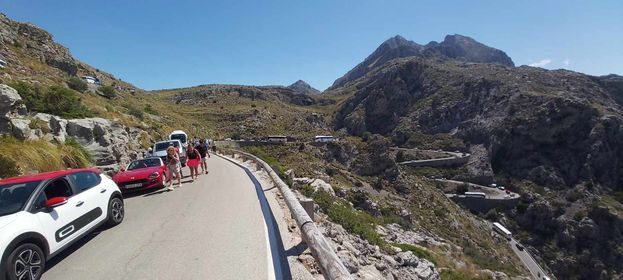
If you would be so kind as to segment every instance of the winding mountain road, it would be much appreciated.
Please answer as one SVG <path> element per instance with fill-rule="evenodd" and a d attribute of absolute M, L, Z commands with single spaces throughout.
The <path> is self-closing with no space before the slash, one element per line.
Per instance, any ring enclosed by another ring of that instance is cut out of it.
<path fill-rule="evenodd" d="M 273 257 L 280 252 L 272 252 L 268 234 L 264 211 L 261 206 L 256 184 L 243 169 L 224 159 L 214 156 L 208 162 L 210 172 L 191 184 L 188 177 L 184 179 L 187 183 L 171 192 L 145 192 L 125 196 L 126 218 L 119 226 L 90 234 L 50 261 L 42 279 L 225 279 L 269 279 L 280 278 L 279 265 L 274 265 Z"/>

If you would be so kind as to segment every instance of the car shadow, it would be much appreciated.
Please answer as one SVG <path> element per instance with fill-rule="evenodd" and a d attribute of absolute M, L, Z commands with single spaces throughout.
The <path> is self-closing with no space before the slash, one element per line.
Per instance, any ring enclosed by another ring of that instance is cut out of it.
<path fill-rule="evenodd" d="M 163 188 L 151 188 L 149 189 L 139 190 L 127 192 L 124 192 L 123 195 L 124 199 L 128 199 L 140 196 L 144 197 L 147 196 L 165 191 L 165 189 Z"/>
<path fill-rule="evenodd" d="M 46 262 L 46 266 L 45 271 L 47 272 L 59 263 L 72 254 L 88 243 L 93 239 L 106 230 L 111 228 L 108 226 L 104 225 L 97 228 L 92 232 L 80 238 L 74 243 Z"/>

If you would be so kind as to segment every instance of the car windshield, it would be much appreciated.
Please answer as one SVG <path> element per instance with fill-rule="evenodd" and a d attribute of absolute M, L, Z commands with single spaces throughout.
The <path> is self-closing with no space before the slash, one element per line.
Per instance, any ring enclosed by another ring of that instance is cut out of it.
<path fill-rule="evenodd" d="M 0 185 L 0 216 L 3 216 L 15 213 L 21 210 L 24 206 L 28 199 L 32 193 L 40 183 L 42 181 L 33 181 L 29 182 L 14 184 L 8 184 Z"/>
<path fill-rule="evenodd" d="M 155 144 L 155 151 L 161 151 L 165 150 L 172 144 L 176 147 L 180 146 L 179 145 L 179 142 L 175 141 L 169 141 L 165 142 L 160 142 Z"/>
<path fill-rule="evenodd" d="M 187 139 L 186 140 L 186 135 L 182 134 L 172 134 L 174 135 L 170 135 L 170 139 L 175 140 L 179 140 L 181 141 L 179 142 L 186 143 Z"/>
<path fill-rule="evenodd" d="M 137 160 L 130 163 L 127 169 L 128 170 L 132 170 L 144 168 L 160 166 L 161 164 L 160 159 L 158 158 L 146 158 L 148 159 Z"/>

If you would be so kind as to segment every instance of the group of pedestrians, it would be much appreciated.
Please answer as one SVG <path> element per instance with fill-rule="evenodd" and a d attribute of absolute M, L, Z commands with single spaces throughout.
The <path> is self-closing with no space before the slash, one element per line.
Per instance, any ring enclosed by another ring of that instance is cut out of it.
<path fill-rule="evenodd" d="M 186 151 L 186 164 L 190 170 L 191 183 L 201 174 L 208 174 L 207 159 L 211 157 L 209 150 L 210 148 L 208 143 L 203 139 L 197 140 L 193 137 L 193 141 L 189 142 Z M 169 191 L 174 190 L 173 179 L 173 175 L 176 179 L 177 183 L 177 188 L 181 186 L 182 169 L 179 149 L 172 145 L 167 148 L 167 155 L 165 161 L 169 182 L 167 189 Z M 198 170 L 201 165 L 201 173 Z"/>

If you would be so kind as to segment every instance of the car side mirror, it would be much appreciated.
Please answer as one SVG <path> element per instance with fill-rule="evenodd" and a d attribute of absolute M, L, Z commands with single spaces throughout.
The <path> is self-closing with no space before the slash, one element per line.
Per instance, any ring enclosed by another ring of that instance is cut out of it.
<path fill-rule="evenodd" d="M 120 170 L 120 172 L 125 172 L 126 170 L 126 168 L 125 167 L 121 167 Z"/>
<path fill-rule="evenodd" d="M 50 209 L 66 204 L 68 200 L 67 197 L 54 197 L 52 198 L 47 200 L 46 205 L 46 207 Z"/>

